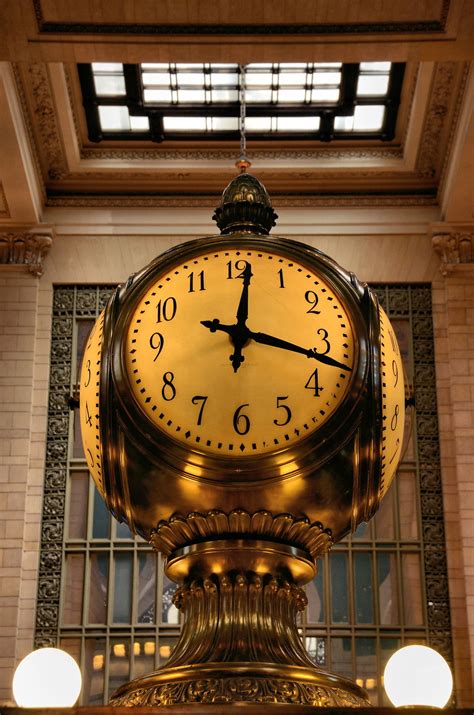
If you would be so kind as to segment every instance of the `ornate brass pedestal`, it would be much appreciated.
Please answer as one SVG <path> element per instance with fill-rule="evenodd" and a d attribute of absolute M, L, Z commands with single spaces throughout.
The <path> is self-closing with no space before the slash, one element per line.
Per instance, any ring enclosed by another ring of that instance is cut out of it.
<path fill-rule="evenodd" d="M 306 608 L 307 598 L 301 587 L 316 575 L 314 557 L 325 552 L 331 544 L 331 535 L 318 524 L 310 525 L 306 519 L 295 520 L 288 515 L 273 516 L 266 511 L 251 515 L 242 510 L 235 510 L 229 516 L 215 510 L 206 515 L 192 514 L 186 519 L 176 518 L 169 523 L 162 523 L 151 539 L 155 546 L 169 553 L 166 566 L 167 576 L 181 584 L 175 596 L 175 605 L 183 612 L 185 621 L 181 637 L 167 665 L 161 669 L 125 685 L 114 694 L 111 704 L 129 706 L 148 705 L 152 706 L 190 703 L 289 704 L 304 704 L 316 706 L 368 706 L 366 693 L 353 682 L 317 669 L 305 650 L 297 629 L 297 615 Z"/>

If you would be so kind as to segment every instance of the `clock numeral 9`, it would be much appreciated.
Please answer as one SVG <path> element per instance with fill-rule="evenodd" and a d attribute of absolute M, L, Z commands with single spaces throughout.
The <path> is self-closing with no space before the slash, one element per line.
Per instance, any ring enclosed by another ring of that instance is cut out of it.
<path fill-rule="evenodd" d="M 153 361 L 156 361 L 160 354 L 163 348 L 164 344 L 164 338 L 162 334 L 158 332 L 154 332 L 150 337 L 149 343 L 151 348 L 157 351 Z"/>
<path fill-rule="evenodd" d="M 169 297 L 163 301 L 160 300 L 157 305 L 157 323 L 164 321 L 169 322 L 175 317 L 177 308 L 177 300 L 173 297 Z"/>
<path fill-rule="evenodd" d="M 325 388 L 319 386 L 318 372 L 318 368 L 316 368 L 309 378 L 305 385 L 305 389 L 312 390 L 315 397 L 319 397 L 320 392 Z"/>
<path fill-rule="evenodd" d="M 277 396 L 277 409 L 281 409 L 285 412 L 286 418 L 284 421 L 279 421 L 276 419 L 273 420 L 274 424 L 278 426 L 286 426 L 290 422 L 292 415 L 290 408 L 286 405 L 280 403 L 283 401 L 288 399 L 288 396 Z"/>
<path fill-rule="evenodd" d="M 176 395 L 176 389 L 173 383 L 174 379 L 174 373 L 169 371 L 164 373 L 163 377 L 162 396 L 165 401 L 170 401 L 174 399 Z"/>
<path fill-rule="evenodd" d="M 247 266 L 247 261 L 243 260 L 238 260 L 234 262 L 230 261 L 227 262 L 227 279 L 243 278 L 245 270 Z M 234 271 L 238 271 L 239 273 L 234 274 Z"/>
<path fill-rule="evenodd" d="M 249 417 L 245 414 L 241 412 L 242 409 L 249 406 L 249 403 L 244 403 L 238 407 L 234 414 L 233 419 L 233 426 L 236 433 L 242 436 L 247 434 L 250 429 L 250 421 Z"/>
<path fill-rule="evenodd" d="M 313 314 L 320 314 L 321 311 L 315 309 L 319 301 L 319 298 L 316 292 L 312 290 L 305 291 L 305 301 L 312 306 L 305 312 Z"/>
<path fill-rule="evenodd" d="M 392 360 L 392 370 L 395 380 L 393 387 L 394 386 L 395 387 L 397 385 L 399 376 L 399 373 L 397 364 L 395 360 Z"/>

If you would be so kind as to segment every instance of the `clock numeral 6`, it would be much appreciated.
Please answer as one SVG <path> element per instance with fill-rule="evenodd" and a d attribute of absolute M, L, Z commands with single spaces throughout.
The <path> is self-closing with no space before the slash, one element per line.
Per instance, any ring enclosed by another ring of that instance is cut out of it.
<path fill-rule="evenodd" d="M 174 399 L 176 395 L 176 389 L 173 383 L 174 379 L 174 373 L 169 371 L 163 374 L 162 398 L 166 401 L 170 401 Z"/>
<path fill-rule="evenodd" d="M 169 322 L 175 317 L 177 309 L 177 300 L 173 297 L 167 297 L 164 301 L 160 300 L 157 305 L 157 323 L 164 321 Z"/>
<path fill-rule="evenodd" d="M 160 354 L 163 348 L 164 344 L 164 338 L 162 334 L 158 332 L 154 332 L 150 337 L 149 343 L 151 348 L 157 351 L 153 361 L 156 361 Z"/>
<path fill-rule="evenodd" d="M 291 419 L 292 415 L 290 408 L 281 402 L 288 399 L 288 396 L 279 396 L 275 399 L 277 399 L 277 409 L 281 409 L 285 412 L 286 418 L 284 421 L 279 421 L 276 419 L 273 420 L 274 424 L 278 426 L 286 426 Z"/>
<path fill-rule="evenodd" d="M 250 429 L 250 421 L 249 417 L 245 414 L 241 412 L 242 409 L 249 406 L 249 403 L 244 403 L 237 408 L 234 414 L 233 419 L 233 426 L 236 433 L 242 436 L 247 434 Z"/>

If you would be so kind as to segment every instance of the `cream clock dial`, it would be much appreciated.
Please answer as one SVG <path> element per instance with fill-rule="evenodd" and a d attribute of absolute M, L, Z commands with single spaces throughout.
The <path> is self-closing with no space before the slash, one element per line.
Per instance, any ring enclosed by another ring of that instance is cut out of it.
<path fill-rule="evenodd" d="M 80 416 L 82 436 L 84 451 L 88 467 L 100 492 L 104 496 L 102 461 L 100 443 L 99 394 L 102 343 L 104 320 L 104 312 L 101 313 L 90 334 L 83 357 L 80 380 Z"/>
<path fill-rule="evenodd" d="M 351 321 L 339 295 L 321 274 L 291 258 L 262 250 L 214 249 L 176 265 L 160 276 L 141 298 L 131 317 L 124 343 L 125 365 L 133 395 L 140 408 L 159 429 L 186 446 L 214 455 L 254 456 L 271 452 L 293 445 L 328 421 L 344 399 L 351 383 L 355 365 L 355 341 Z"/>
<path fill-rule="evenodd" d="M 395 475 L 397 467 L 401 457 L 405 418 L 405 391 L 403 365 L 397 340 L 392 326 L 385 312 L 380 307 L 380 337 L 382 389 L 382 437 L 380 497 L 386 493 Z"/>

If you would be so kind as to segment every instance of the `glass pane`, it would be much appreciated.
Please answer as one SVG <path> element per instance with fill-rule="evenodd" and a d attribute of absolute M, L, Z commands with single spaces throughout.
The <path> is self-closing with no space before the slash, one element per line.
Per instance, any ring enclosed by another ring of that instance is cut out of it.
<path fill-rule="evenodd" d="M 324 562 L 320 562 L 318 566 L 318 571 L 317 575 L 306 587 L 306 594 L 308 598 L 307 615 L 307 621 L 310 623 L 321 623 L 325 620 L 324 597 Z"/>
<path fill-rule="evenodd" d="M 376 659 L 375 638 L 360 637 L 355 639 L 356 667 L 356 682 L 367 690 L 372 705 L 376 705 L 378 700 L 377 685 L 377 672 Z"/>
<path fill-rule="evenodd" d="M 341 72 L 326 72 L 316 71 L 313 75 L 313 86 L 326 85 L 339 85 L 341 81 Z"/>
<path fill-rule="evenodd" d="M 238 93 L 236 90 L 228 89 L 211 89 L 211 96 L 212 102 L 234 102 L 238 101 Z"/>
<path fill-rule="evenodd" d="M 79 409 L 77 407 L 74 411 L 74 436 L 72 448 L 72 458 L 77 459 L 84 458 L 84 454 L 83 447 L 81 430 Z"/>
<path fill-rule="evenodd" d="M 379 71 L 386 72 L 390 71 L 391 66 L 391 62 L 360 62 L 360 70 L 367 71 Z"/>
<path fill-rule="evenodd" d="M 124 106 L 111 106 L 99 105 L 98 109 L 101 128 L 105 131 L 127 131 L 130 129 L 129 112 L 128 108 Z"/>
<path fill-rule="evenodd" d="M 338 102 L 340 94 L 340 89 L 326 89 L 322 88 L 320 89 L 313 89 L 311 93 L 311 100 L 314 102 Z"/>
<path fill-rule="evenodd" d="M 94 73 L 105 72 L 123 72 L 123 63 L 105 63 L 97 62 L 92 64 L 92 69 Z"/>
<path fill-rule="evenodd" d="M 132 131 L 149 131 L 149 121 L 148 117 L 134 116 L 130 116 L 130 126 Z"/>
<path fill-rule="evenodd" d="M 255 86 L 262 86 L 269 87 L 272 85 L 273 77 L 273 73 L 264 71 L 262 72 L 248 71 L 246 74 L 246 86 L 250 87 Z"/>
<path fill-rule="evenodd" d="M 165 574 L 163 574 L 163 583 L 162 606 L 162 623 L 176 624 L 179 623 L 179 611 L 173 604 L 172 600 L 177 587 L 175 583 L 169 580 Z"/>
<path fill-rule="evenodd" d="M 109 558 L 108 553 L 92 553 L 90 558 L 89 591 L 89 612 L 88 619 L 89 623 L 106 623 L 107 609 L 108 577 L 108 570 Z"/>
<path fill-rule="evenodd" d="M 385 669 L 385 666 L 391 656 L 400 646 L 400 640 L 397 638 L 390 637 L 392 638 L 380 638 L 380 665 L 381 683 L 383 687 L 383 673 Z M 382 698 L 381 705 L 389 707 L 393 705 L 392 704 L 385 692 L 384 687 L 381 688 Z"/>
<path fill-rule="evenodd" d="M 171 132 L 176 131 L 200 131 L 204 132 L 206 129 L 206 124 L 205 117 L 198 117 L 194 116 L 190 117 L 166 116 L 163 119 L 164 129 Z"/>
<path fill-rule="evenodd" d="M 389 79 L 388 75 L 360 75 L 357 86 L 357 96 L 383 96 L 387 94 Z"/>
<path fill-rule="evenodd" d="M 109 689 L 109 699 L 118 687 L 130 680 L 130 643 L 129 639 L 121 638 L 115 638 L 110 640 L 109 660 L 109 679 L 108 683 Z"/>
<path fill-rule="evenodd" d="M 85 558 L 84 554 L 68 554 L 66 557 L 66 566 L 65 585 L 63 601 L 63 614 L 62 618 L 63 624 L 73 625 L 78 625 L 82 623 L 83 592 Z"/>
<path fill-rule="evenodd" d="M 136 638 L 133 645 L 134 666 L 133 675 L 134 678 L 140 677 L 149 673 L 155 669 L 155 643 L 148 638 L 144 637 L 142 638 Z M 150 647 L 151 644 L 153 648 Z"/>
<path fill-rule="evenodd" d="M 246 127 L 249 132 L 266 132 L 271 130 L 271 117 L 250 117 L 246 119 Z"/>
<path fill-rule="evenodd" d="M 92 529 L 92 538 L 102 539 L 109 538 L 110 528 L 110 515 L 104 501 L 95 486 L 94 488 L 93 522 Z"/>
<path fill-rule="evenodd" d="M 125 81 L 123 75 L 118 75 L 110 74 L 108 75 L 96 75 L 94 78 L 94 82 L 96 94 L 100 96 L 122 96 L 126 94 Z"/>
<path fill-rule="evenodd" d="M 86 539 L 87 533 L 87 512 L 89 484 L 89 473 L 85 471 L 71 471 L 69 477 L 69 506 L 68 539 Z"/>
<path fill-rule="evenodd" d="M 156 566 L 157 558 L 154 553 L 146 552 L 140 552 L 138 555 L 138 592 L 137 621 L 140 623 L 155 623 L 156 574 Z"/>
<path fill-rule="evenodd" d="M 338 637 L 331 639 L 331 670 L 339 675 L 350 678 L 353 678 L 352 665 L 352 652 L 351 637 Z"/>
<path fill-rule="evenodd" d="M 238 128 L 238 119 L 231 117 L 212 117 L 211 120 L 212 131 L 236 131 Z"/>
<path fill-rule="evenodd" d="M 306 649 L 308 653 L 312 659 L 317 665 L 322 666 L 326 666 L 326 641 L 324 638 L 316 637 L 306 637 Z"/>
<path fill-rule="evenodd" d="M 245 97 L 246 101 L 251 103 L 258 102 L 271 102 L 272 92 L 270 89 L 246 89 L 245 93 Z"/>
<path fill-rule="evenodd" d="M 217 72 L 212 72 L 210 78 L 211 76 L 211 86 L 220 86 L 224 85 L 233 87 L 234 86 L 238 86 L 239 81 L 237 73 Z"/>
<path fill-rule="evenodd" d="M 371 536 L 370 531 L 370 524 L 365 522 L 361 522 L 358 526 L 356 530 L 352 535 L 352 540 L 362 541 L 366 541 L 370 540 Z"/>
<path fill-rule="evenodd" d="M 420 558 L 418 554 L 402 554 L 402 579 L 405 615 L 405 624 L 410 626 L 423 625 L 423 619 L 422 598 L 421 579 Z"/>
<path fill-rule="evenodd" d="M 284 71 L 279 73 L 279 86 L 304 86 L 306 83 L 306 79 L 307 77 L 306 72 L 294 72 Z"/>
<path fill-rule="evenodd" d="M 385 107 L 382 105 L 359 105 L 355 107 L 354 116 L 354 124 L 353 126 L 355 131 L 371 131 L 380 130 L 382 127 L 385 114 Z"/>
<path fill-rule="evenodd" d="M 277 101 L 280 102 L 299 103 L 303 103 L 305 98 L 305 89 L 278 89 Z"/>
<path fill-rule="evenodd" d="M 356 620 L 357 623 L 374 623 L 373 608 L 372 571 L 372 561 L 370 553 L 363 552 L 361 553 L 354 553 L 353 559 L 354 565 L 355 612 Z"/>
<path fill-rule="evenodd" d="M 177 81 L 178 87 L 181 87 L 189 85 L 195 85 L 204 86 L 205 80 L 204 73 L 200 72 L 177 72 Z"/>
<path fill-rule="evenodd" d="M 82 359 L 85 349 L 86 343 L 95 321 L 92 319 L 77 320 L 77 335 L 76 354 L 77 376 L 76 381 L 79 382 Z"/>
<path fill-rule="evenodd" d="M 332 622 L 337 623 L 347 623 L 349 618 L 347 566 L 347 554 L 334 552 L 329 557 L 331 580 L 331 614 Z"/>
<path fill-rule="evenodd" d="M 100 705 L 104 703 L 104 682 L 105 660 L 105 639 L 99 638 L 87 638 L 85 642 L 84 656 L 84 666 L 82 671 L 83 677 L 83 683 L 82 698 L 83 702 L 92 705 Z"/>
<path fill-rule="evenodd" d="M 113 623 L 130 623 L 131 617 L 132 590 L 133 568 L 133 556 L 132 552 L 115 553 L 114 566 L 115 566 L 114 581 L 114 596 Z"/>
<path fill-rule="evenodd" d="M 307 132 L 318 131 L 320 124 L 320 118 L 316 116 L 306 116 L 302 117 L 276 117 L 277 125 L 277 131 L 284 131 Z"/>
<path fill-rule="evenodd" d="M 374 519 L 376 540 L 381 541 L 393 540 L 395 538 L 394 521 L 394 503 L 395 487 L 393 483 L 382 501 L 379 509 Z"/>
<path fill-rule="evenodd" d="M 169 72 L 143 72 L 142 75 L 143 84 L 145 87 L 159 85 L 163 85 L 170 88 L 171 80 L 171 76 Z"/>
<path fill-rule="evenodd" d="M 378 553 L 377 558 L 377 569 L 379 600 L 380 616 L 380 624 L 385 625 L 393 625 L 399 623 L 398 584 L 398 578 L 396 557 L 395 553 Z"/>
<path fill-rule="evenodd" d="M 172 99 L 172 94 L 170 89 L 144 89 L 144 99 L 145 103 L 171 103 Z"/>
<path fill-rule="evenodd" d="M 335 116 L 334 121 L 334 129 L 337 131 L 353 131 L 354 118 L 352 114 L 351 116 Z"/>
<path fill-rule="evenodd" d="M 175 637 L 169 637 L 163 636 L 159 638 L 159 648 L 158 652 L 159 656 L 159 662 L 158 667 L 165 665 L 169 658 L 173 649 L 176 644 L 178 639 Z"/>
<path fill-rule="evenodd" d="M 178 102 L 182 102 L 191 103 L 201 104 L 205 102 L 205 90 L 183 89 L 178 89 Z"/>
<path fill-rule="evenodd" d="M 418 526 L 417 490 L 416 479 L 416 475 L 411 472 L 399 472 L 397 478 L 399 506 L 400 539 L 414 540 L 419 539 Z"/>
<path fill-rule="evenodd" d="M 115 521 L 116 531 L 116 538 L 121 539 L 133 539 L 133 535 L 130 530 L 128 526 L 125 522 L 121 522 Z"/>

